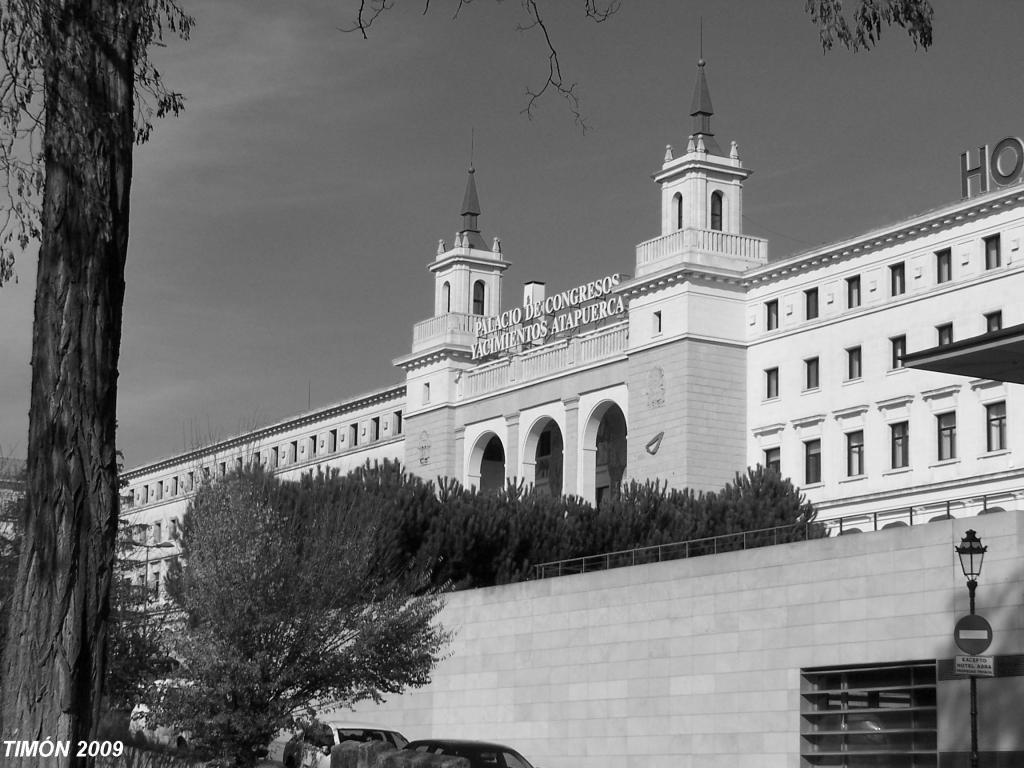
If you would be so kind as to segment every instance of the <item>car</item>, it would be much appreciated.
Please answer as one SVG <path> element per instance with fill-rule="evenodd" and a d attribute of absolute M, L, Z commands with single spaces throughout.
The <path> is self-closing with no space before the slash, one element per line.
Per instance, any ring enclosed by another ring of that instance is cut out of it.
<path fill-rule="evenodd" d="M 534 768 L 531 763 L 514 749 L 500 744 L 483 741 L 448 739 L 426 739 L 411 742 L 404 747 L 407 750 L 467 758 L 470 763 L 470 768 Z"/>
<path fill-rule="evenodd" d="M 186 750 L 190 748 L 191 734 L 187 731 L 179 732 L 172 728 L 161 726 L 151 727 L 149 720 L 150 710 L 149 706 L 143 702 L 138 702 L 132 710 L 129 719 L 129 736 L 137 743 L 141 745 L 159 745 L 171 747 L 180 750 Z M 191 681 L 179 679 L 159 679 L 154 682 L 155 695 L 162 698 L 168 690 L 194 685 Z"/>
<path fill-rule="evenodd" d="M 402 734 L 395 730 L 365 723 L 359 723 L 333 717 L 324 717 L 293 736 L 284 746 L 281 761 L 286 768 L 330 768 L 330 751 L 334 745 L 347 741 L 365 742 L 376 741 L 382 742 L 396 749 L 401 749 L 409 742 Z M 274 751 L 272 744 L 271 751 L 272 756 Z"/>

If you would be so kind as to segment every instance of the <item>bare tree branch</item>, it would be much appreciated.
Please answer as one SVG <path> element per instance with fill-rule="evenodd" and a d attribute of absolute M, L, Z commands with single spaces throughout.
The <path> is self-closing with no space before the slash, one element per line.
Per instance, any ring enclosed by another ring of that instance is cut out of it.
<path fill-rule="evenodd" d="M 517 25 L 519 31 L 539 30 L 543 37 L 547 52 L 548 74 L 540 88 L 526 88 L 527 104 L 521 112 L 531 119 L 538 104 L 544 95 L 550 92 L 560 95 L 566 100 L 576 125 L 585 132 L 586 128 L 575 82 L 569 82 L 564 78 L 558 49 L 540 9 L 541 0 L 522 0 L 522 6 L 527 19 L 526 23 Z M 368 39 L 368 30 L 383 12 L 393 7 L 393 0 L 360 0 L 352 26 L 338 28 L 344 32 L 359 32 L 364 39 Z M 616 13 L 621 5 L 621 0 L 584 0 L 583 7 L 585 18 L 598 23 L 605 21 Z M 462 11 L 473 0 L 457 0 L 451 19 L 456 20 Z M 423 15 L 427 14 L 431 8 L 431 0 L 424 0 Z"/>

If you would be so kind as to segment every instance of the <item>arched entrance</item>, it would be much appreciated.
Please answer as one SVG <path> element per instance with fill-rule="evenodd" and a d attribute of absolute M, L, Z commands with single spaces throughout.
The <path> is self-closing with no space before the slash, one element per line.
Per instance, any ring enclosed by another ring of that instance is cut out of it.
<path fill-rule="evenodd" d="M 491 433 L 490 439 L 484 442 L 485 438 L 481 438 L 478 469 L 479 473 L 479 490 L 484 491 L 491 491 L 503 489 L 505 482 L 505 454 L 504 447 L 499 437 Z"/>
<path fill-rule="evenodd" d="M 564 467 L 564 442 L 561 429 L 556 421 L 548 416 L 538 420 L 529 431 L 524 446 L 523 476 L 527 483 L 532 483 L 537 490 L 555 496 L 562 496 Z"/>
<path fill-rule="evenodd" d="M 587 498 L 598 504 L 605 498 L 618 493 L 626 467 L 627 455 L 627 428 L 625 416 L 620 406 L 612 401 L 604 401 L 595 408 L 588 419 L 584 434 L 581 456 L 581 474 Z"/>

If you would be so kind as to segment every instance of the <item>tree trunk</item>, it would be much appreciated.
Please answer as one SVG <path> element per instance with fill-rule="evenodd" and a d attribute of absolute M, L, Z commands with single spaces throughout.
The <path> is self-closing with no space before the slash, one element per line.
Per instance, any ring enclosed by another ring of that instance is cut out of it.
<path fill-rule="evenodd" d="M 83 766 L 92 761 L 75 756 L 78 741 L 92 738 L 99 718 L 118 507 L 115 443 L 117 367 L 121 332 L 133 141 L 133 46 L 128 20 L 137 10 L 135 0 L 66 0 L 46 3 L 51 10 L 43 25 L 51 47 L 43 68 L 46 117 L 43 148 L 46 169 L 34 321 L 28 451 L 28 515 L 5 653 L 0 730 L 3 740 L 17 742 L 14 748 L 0 744 L 5 766 Z M 24 745 L 42 739 L 71 745 L 68 757 L 18 756 Z"/>

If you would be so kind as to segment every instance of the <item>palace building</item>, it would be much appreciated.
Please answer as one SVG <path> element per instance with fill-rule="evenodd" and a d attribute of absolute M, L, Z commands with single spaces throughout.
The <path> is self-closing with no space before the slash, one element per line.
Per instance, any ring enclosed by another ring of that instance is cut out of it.
<path fill-rule="evenodd" d="M 718 142 L 712 130 L 712 104 L 701 60 L 693 96 L 691 132 L 683 146 L 666 148 L 662 165 L 653 175 L 662 226 L 610 275 L 581 274 L 576 285 L 551 290 L 539 281 L 510 289 L 503 281 L 508 264 L 499 239 L 485 239 L 474 168 L 469 170 L 459 230 L 450 244 L 440 240 L 422 287 L 433 290 L 433 315 L 413 325 L 411 351 L 395 361 L 404 381 L 125 472 L 129 521 L 149 526 L 156 544 L 173 532 L 197 483 L 255 461 L 287 479 L 322 468 L 346 471 L 371 460 L 400 459 L 408 470 L 430 479 L 444 476 L 487 490 L 515 478 L 557 494 L 575 494 L 596 503 L 626 480 L 659 479 L 675 487 L 716 490 L 750 465 L 774 466 L 801 488 L 825 520 L 842 518 L 847 529 L 906 524 L 1024 506 L 1021 425 L 1024 411 L 1019 384 L 903 366 L 903 356 L 1024 323 L 1024 187 L 1013 170 L 1024 162 L 1024 144 L 1015 139 L 963 154 L 964 198 L 909 219 L 784 259 L 770 260 L 767 241 L 743 233 L 743 193 L 749 176 L 735 142 Z"/>

